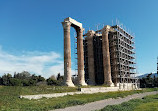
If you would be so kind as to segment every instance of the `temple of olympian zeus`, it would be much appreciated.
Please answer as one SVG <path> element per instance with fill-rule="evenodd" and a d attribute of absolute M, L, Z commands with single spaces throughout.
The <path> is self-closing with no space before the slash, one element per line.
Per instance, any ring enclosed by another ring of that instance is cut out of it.
<path fill-rule="evenodd" d="M 85 38 L 83 40 L 83 30 L 82 23 L 80 23 L 73 19 L 69 17 L 65 19 L 62 23 L 64 31 L 64 81 L 65 85 L 72 87 L 74 87 L 74 85 L 71 78 L 71 49 L 70 32 L 70 28 L 72 27 L 76 30 L 77 36 L 77 49 L 78 71 L 78 84 L 84 86 L 88 84 L 91 85 L 104 84 L 108 86 L 117 86 L 121 87 L 132 86 L 132 87 L 137 85 L 138 78 L 135 78 L 135 74 L 134 70 L 137 68 L 133 65 L 137 63 L 134 62 L 135 58 L 133 55 L 135 54 L 133 45 L 134 44 L 133 39 L 134 37 L 121 27 L 119 25 L 111 26 L 107 25 L 105 26 L 100 30 L 95 31 L 91 30 L 89 30 L 85 35 L 84 33 Z M 89 80 L 86 84 L 85 79 L 86 81 Z"/>
<path fill-rule="evenodd" d="M 71 74 L 71 47 L 70 43 L 71 45 L 70 38 L 70 30 L 71 26 L 76 30 L 77 36 L 77 47 L 78 63 L 78 82 L 79 84 L 85 86 L 83 85 L 88 85 L 85 83 L 84 70 L 84 59 L 83 42 L 83 29 L 82 24 L 73 19 L 69 17 L 65 19 L 64 22 L 62 22 L 63 27 L 64 31 L 64 77 L 65 85 L 70 86 L 72 86 L 73 88 L 74 84 L 72 83 Z"/>

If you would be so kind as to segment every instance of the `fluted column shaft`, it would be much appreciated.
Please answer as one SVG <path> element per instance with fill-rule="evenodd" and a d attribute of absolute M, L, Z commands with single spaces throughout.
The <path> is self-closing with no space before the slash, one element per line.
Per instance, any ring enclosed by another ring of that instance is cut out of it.
<path fill-rule="evenodd" d="M 71 74 L 71 48 L 70 35 L 70 31 L 71 23 L 69 22 L 62 22 L 62 23 L 64 30 L 64 77 L 65 81 L 64 79 L 65 85 L 72 87 L 75 85 L 72 83 Z"/>
<path fill-rule="evenodd" d="M 77 33 L 77 48 L 78 62 L 78 80 L 79 84 L 85 86 L 83 85 L 88 85 L 85 83 L 84 70 L 84 58 L 83 43 L 83 28 L 79 27 L 81 28 L 76 29 Z"/>
<path fill-rule="evenodd" d="M 87 36 L 86 40 L 87 38 L 87 43 L 88 57 L 88 67 L 89 81 L 90 86 L 91 85 L 95 85 L 95 71 L 94 62 L 94 58 L 93 43 L 93 37 L 95 33 L 94 31 L 88 31 Z"/>
<path fill-rule="evenodd" d="M 112 86 L 113 84 L 111 78 L 111 70 L 110 59 L 109 44 L 108 36 L 109 32 L 109 26 L 105 26 L 102 31 L 102 43 L 103 57 L 103 61 L 104 75 L 104 84 L 109 85 L 107 86 Z"/>

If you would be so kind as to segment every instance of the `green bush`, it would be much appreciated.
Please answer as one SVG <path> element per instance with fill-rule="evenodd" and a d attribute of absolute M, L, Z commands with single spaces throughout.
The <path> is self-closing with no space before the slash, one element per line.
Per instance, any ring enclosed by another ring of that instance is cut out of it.
<path fill-rule="evenodd" d="M 21 80 L 14 78 L 10 78 L 10 84 L 13 86 L 22 86 L 22 84 Z"/>
<path fill-rule="evenodd" d="M 36 74 L 31 75 L 29 72 L 25 71 L 24 71 L 20 73 L 15 73 L 13 77 L 12 76 L 12 75 L 8 73 L 9 74 L 5 74 L 1 77 L 0 78 L 0 85 L 11 86 L 34 86 L 39 82 L 44 82 L 45 80 L 45 78 L 39 75 L 39 76 L 34 75 Z"/>
<path fill-rule="evenodd" d="M 47 84 L 50 85 L 60 86 L 61 84 L 61 82 L 57 80 L 50 78 L 48 79 L 47 80 Z"/>

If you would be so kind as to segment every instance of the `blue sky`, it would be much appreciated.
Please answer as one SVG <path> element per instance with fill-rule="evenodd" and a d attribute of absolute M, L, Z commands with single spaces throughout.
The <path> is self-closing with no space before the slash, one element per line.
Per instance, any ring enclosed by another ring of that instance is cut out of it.
<path fill-rule="evenodd" d="M 53 74 L 57 74 L 59 72 L 63 73 L 63 31 L 61 23 L 66 17 L 71 17 L 82 23 L 85 30 L 91 29 L 96 30 L 96 26 L 100 23 L 99 28 L 102 28 L 103 24 L 106 25 L 112 25 L 112 20 L 114 21 L 117 19 L 122 23 L 135 34 L 137 64 L 139 74 L 154 72 L 156 72 L 156 59 L 158 55 L 158 39 L 157 35 L 158 17 L 157 10 L 158 12 L 158 0 L 133 0 L 129 1 L 125 0 L 90 0 L 92 1 L 84 0 L 77 1 L 75 0 L 56 0 L 58 1 L 50 0 L 0 0 L 0 75 L 7 72 L 12 73 L 16 71 L 19 72 L 25 70 L 48 77 Z M 74 49 L 73 51 L 74 43 L 74 30 L 72 27 L 71 31 L 72 59 L 72 65 L 74 66 L 75 63 L 74 58 Z M 75 68 L 73 67 L 73 74 Z"/>

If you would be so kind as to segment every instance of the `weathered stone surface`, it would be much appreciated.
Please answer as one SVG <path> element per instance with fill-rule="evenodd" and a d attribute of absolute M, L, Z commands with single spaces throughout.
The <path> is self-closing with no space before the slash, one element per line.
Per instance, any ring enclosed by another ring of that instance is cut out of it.
<path fill-rule="evenodd" d="M 102 43 L 103 57 L 103 61 L 104 75 L 104 84 L 108 85 L 109 86 L 114 86 L 111 79 L 111 71 L 110 58 L 109 45 L 108 34 L 110 29 L 110 25 L 109 27 L 108 25 L 104 27 L 102 31 Z"/>
<path fill-rule="evenodd" d="M 70 35 L 70 31 L 71 23 L 69 22 L 62 22 L 62 23 L 64 30 L 64 77 L 65 85 L 72 87 L 74 87 L 74 84 L 72 83 L 71 74 L 71 48 Z"/>
<path fill-rule="evenodd" d="M 78 63 L 78 81 L 80 85 L 84 86 L 88 85 L 85 83 L 85 79 L 84 75 L 85 77 L 84 72 L 84 58 L 83 43 L 83 28 L 78 28 L 77 30 L 76 28 L 77 36 L 77 49 Z"/>
<path fill-rule="evenodd" d="M 122 89 L 119 89 L 119 87 L 96 87 L 92 88 L 94 87 L 90 88 L 81 88 L 81 91 L 75 92 L 70 92 L 60 93 L 46 94 L 31 95 L 21 95 L 20 98 L 24 98 L 32 100 L 30 99 L 40 99 L 44 97 L 49 98 L 58 97 L 62 97 L 67 95 L 82 94 L 91 94 L 101 92 L 110 92 L 117 91 L 121 90 L 119 91 L 123 90 L 124 91 L 127 90 L 132 90 L 134 87 L 132 83 L 131 84 L 129 83 L 125 83 L 125 85 L 126 87 L 123 89 L 123 87 L 122 88 Z M 123 86 L 123 85 L 122 83 L 120 86 Z M 128 87 L 126 86 L 128 85 Z"/>
<path fill-rule="evenodd" d="M 70 28 L 71 26 L 74 27 L 77 33 L 77 47 L 78 63 L 78 83 L 83 86 L 88 84 L 85 83 L 84 72 L 84 60 L 83 43 L 83 32 L 82 23 L 80 23 L 73 19 L 69 17 L 65 19 L 64 22 L 62 22 L 64 30 L 64 73 L 65 85 L 72 87 L 74 87 L 74 84 L 72 83 L 71 76 L 71 47 L 70 42 L 71 44 L 70 39 Z"/>
<path fill-rule="evenodd" d="M 73 92 L 59 93 L 49 94 L 45 94 L 31 95 L 24 95 L 22 96 L 21 94 L 20 98 L 24 98 L 32 100 L 30 99 L 39 99 L 43 97 L 49 98 L 58 97 L 62 97 L 67 95 L 82 94 L 91 94 L 101 92 L 117 91 L 118 91 L 119 87 L 99 87 L 97 88 L 81 88 L 81 91 L 79 92 Z"/>
<path fill-rule="evenodd" d="M 88 66 L 89 80 L 89 85 L 95 85 L 95 73 L 94 60 L 93 45 L 93 37 L 95 33 L 92 29 L 91 31 L 87 31 L 89 32 L 85 35 L 88 37 L 86 37 L 87 43 L 88 57 Z"/>
<path fill-rule="evenodd" d="M 80 23 L 70 17 L 69 17 L 65 19 L 64 18 L 64 22 L 69 22 L 73 24 L 78 27 L 82 28 L 82 23 Z"/>

